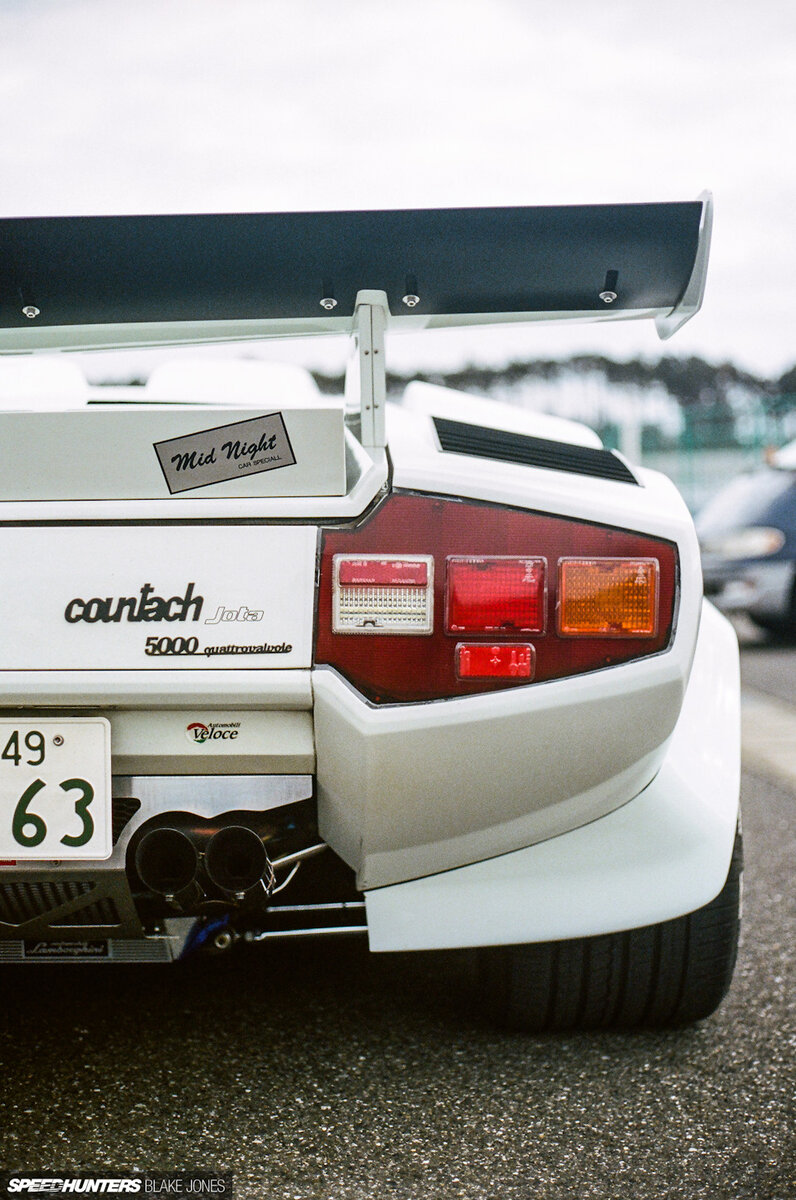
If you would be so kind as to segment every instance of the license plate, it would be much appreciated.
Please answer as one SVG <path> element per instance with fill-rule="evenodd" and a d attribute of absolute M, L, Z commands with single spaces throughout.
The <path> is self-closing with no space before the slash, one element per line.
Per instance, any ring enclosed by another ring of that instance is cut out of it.
<path fill-rule="evenodd" d="M 105 718 L 66 719 L 44 718 L 36 720 L 0 720 L 0 860 L 20 860 L 108 859 L 112 852 L 110 725 Z"/>

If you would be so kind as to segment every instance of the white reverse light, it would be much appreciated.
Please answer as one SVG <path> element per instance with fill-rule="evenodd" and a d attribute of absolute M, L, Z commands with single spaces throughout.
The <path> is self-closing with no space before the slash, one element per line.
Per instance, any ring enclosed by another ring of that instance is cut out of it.
<path fill-rule="evenodd" d="M 432 556 L 335 555 L 333 575 L 333 629 L 334 633 L 427 634 L 433 632 L 433 577 L 434 561 Z"/>

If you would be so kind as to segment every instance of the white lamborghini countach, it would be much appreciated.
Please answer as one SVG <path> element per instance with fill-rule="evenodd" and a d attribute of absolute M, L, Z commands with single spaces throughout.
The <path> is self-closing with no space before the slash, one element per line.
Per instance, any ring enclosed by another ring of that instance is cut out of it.
<path fill-rule="evenodd" d="M 728 989 L 737 950 L 740 881 L 738 653 L 732 627 L 703 597 L 699 550 L 689 512 L 670 481 L 609 451 L 587 427 L 415 382 L 397 404 L 386 404 L 385 332 L 502 322 L 652 319 L 666 338 L 701 306 L 710 238 L 710 197 L 695 202 L 538 208 L 0 220 L 0 350 L 37 362 L 36 353 L 349 332 L 353 345 L 344 396 L 322 396 L 309 373 L 260 361 L 177 361 L 157 367 L 144 387 L 76 389 L 71 397 L 7 386 L 0 419 L 0 962 L 163 961 L 245 940 L 366 934 L 372 952 L 471 948 L 480 986 L 497 1019 L 524 1030 L 678 1024 L 710 1015 Z"/>

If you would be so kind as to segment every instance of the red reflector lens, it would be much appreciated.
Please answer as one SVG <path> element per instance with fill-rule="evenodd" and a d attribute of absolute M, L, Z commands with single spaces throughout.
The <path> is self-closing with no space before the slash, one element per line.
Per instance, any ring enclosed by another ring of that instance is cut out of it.
<path fill-rule="evenodd" d="M 447 599 L 446 630 L 451 633 L 470 632 L 474 633 L 509 632 L 540 633 L 544 631 L 545 562 L 543 558 L 498 557 L 492 558 L 472 558 L 447 557 Z"/>
<path fill-rule="evenodd" d="M 655 559 L 604 559 L 562 559 L 559 565 L 559 633 L 564 636 L 654 637 L 657 627 L 657 607 L 659 564 Z"/>
<path fill-rule="evenodd" d="M 428 563 L 424 561 L 405 561 L 389 559 L 374 559 L 340 558 L 338 569 L 338 583 L 342 586 L 381 586 L 390 587 L 413 586 L 426 587 L 428 583 Z"/>
<path fill-rule="evenodd" d="M 534 648 L 528 644 L 508 644 L 492 645 L 480 643 L 459 643 L 456 647 L 456 660 L 457 674 L 460 679 L 512 678 L 529 680 L 533 678 L 535 662 Z"/>

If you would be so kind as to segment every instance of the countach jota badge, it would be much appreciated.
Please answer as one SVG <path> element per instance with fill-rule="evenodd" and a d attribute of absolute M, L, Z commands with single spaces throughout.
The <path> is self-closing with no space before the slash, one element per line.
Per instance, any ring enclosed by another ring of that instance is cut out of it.
<path fill-rule="evenodd" d="M 155 443 L 154 447 L 169 490 L 172 494 L 296 464 L 282 413 L 278 413 L 226 425 Z"/>
<path fill-rule="evenodd" d="M 249 622 L 262 621 L 264 614 L 264 609 L 249 609 L 245 604 L 236 609 L 228 609 L 220 604 L 213 616 L 205 619 L 204 625 L 213 625 L 222 622 Z"/>
<path fill-rule="evenodd" d="M 95 597 L 87 600 L 77 597 L 67 603 L 64 614 L 66 621 L 73 624 L 83 621 L 89 623 L 117 623 L 125 619 L 129 622 L 173 622 L 199 619 L 205 598 L 194 594 L 195 582 L 189 582 L 183 596 L 173 596 L 167 599 L 155 594 L 153 586 L 147 582 L 141 587 L 137 596 L 119 597 Z"/>

